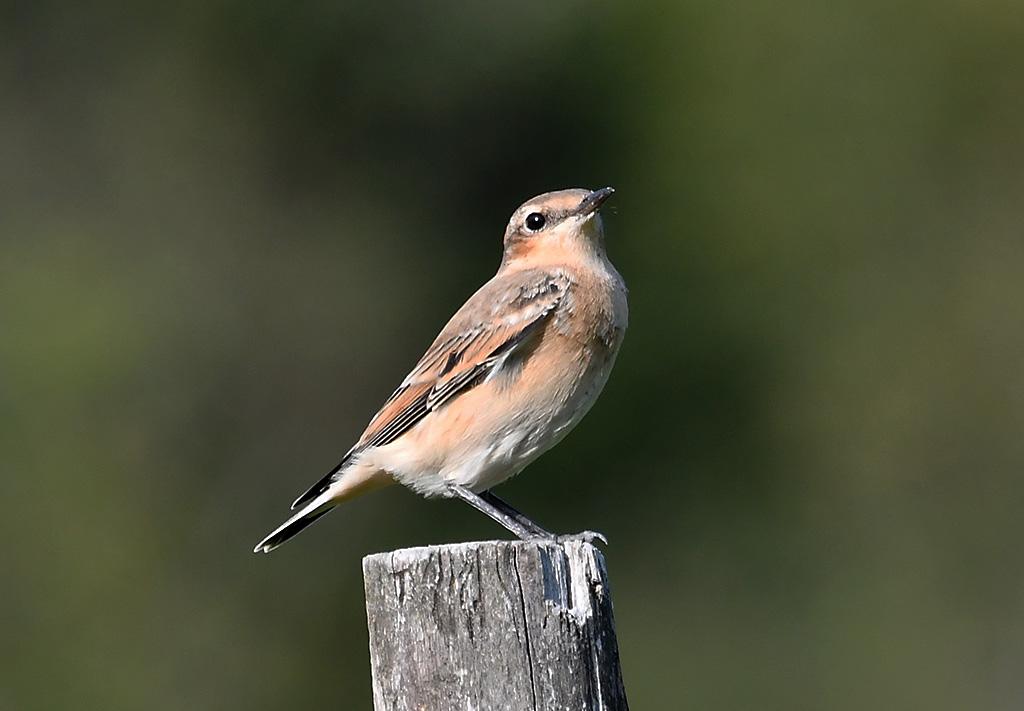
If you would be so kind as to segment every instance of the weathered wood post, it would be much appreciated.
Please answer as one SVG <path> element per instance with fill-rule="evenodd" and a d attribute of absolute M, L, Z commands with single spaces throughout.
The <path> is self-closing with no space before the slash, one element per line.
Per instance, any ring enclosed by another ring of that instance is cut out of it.
<path fill-rule="evenodd" d="M 407 549 L 367 556 L 363 562 L 369 633 L 375 711 L 549 711 L 560 710 L 627 711 L 603 554 L 586 541 L 559 542 L 490 541 Z"/>

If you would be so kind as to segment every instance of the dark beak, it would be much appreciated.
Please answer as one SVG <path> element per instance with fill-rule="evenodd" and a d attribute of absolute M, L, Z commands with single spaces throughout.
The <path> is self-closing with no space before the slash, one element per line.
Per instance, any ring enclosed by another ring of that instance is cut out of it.
<path fill-rule="evenodd" d="M 610 187 L 606 187 L 590 193 L 581 203 L 576 212 L 580 215 L 588 215 L 599 210 L 602 204 L 616 191 Z"/>

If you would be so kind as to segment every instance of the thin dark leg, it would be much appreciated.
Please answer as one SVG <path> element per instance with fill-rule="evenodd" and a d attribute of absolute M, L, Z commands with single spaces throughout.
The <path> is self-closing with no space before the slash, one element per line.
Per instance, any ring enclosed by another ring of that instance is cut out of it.
<path fill-rule="evenodd" d="M 517 512 L 518 518 L 503 510 L 490 501 L 461 485 L 449 483 L 448 488 L 452 495 L 464 501 L 491 518 L 503 526 L 522 540 L 536 540 L 540 538 L 554 538 L 551 534 L 546 532 L 539 534 L 536 529 L 543 530 L 531 521 L 532 526 L 525 525 L 521 519 L 530 520 Z"/>
<path fill-rule="evenodd" d="M 528 530 L 536 537 L 540 537 L 552 539 L 556 538 L 555 534 L 549 532 L 524 514 L 519 511 L 506 501 L 489 490 L 479 493 L 480 498 L 511 518 Z"/>
<path fill-rule="evenodd" d="M 600 541 L 607 545 L 607 540 L 605 536 L 598 532 L 588 530 L 577 534 L 555 535 L 545 529 L 517 510 L 513 506 L 490 490 L 486 490 L 480 494 L 480 498 L 511 518 L 528 530 L 537 538 L 549 539 L 564 542 L 574 540 L 581 540 L 591 543 Z"/>

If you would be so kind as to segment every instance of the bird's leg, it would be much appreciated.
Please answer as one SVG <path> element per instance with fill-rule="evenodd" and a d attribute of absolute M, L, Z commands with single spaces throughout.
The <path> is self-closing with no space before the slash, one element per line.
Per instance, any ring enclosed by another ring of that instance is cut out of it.
<path fill-rule="evenodd" d="M 581 541 L 593 544 L 597 540 L 607 545 L 608 541 L 604 535 L 598 532 L 588 530 L 576 534 L 554 535 L 517 510 L 513 506 L 490 490 L 486 490 L 479 495 L 483 499 L 505 513 L 539 537 L 556 540 L 561 543 L 569 541 Z"/>
<path fill-rule="evenodd" d="M 519 511 L 506 501 L 489 490 L 479 493 L 480 498 L 511 518 L 528 530 L 536 537 L 541 538 L 554 539 L 558 537 L 542 527 L 524 514 Z"/>
<path fill-rule="evenodd" d="M 478 495 L 466 487 L 455 483 L 449 483 L 447 487 L 452 496 L 462 500 L 488 516 L 503 526 L 522 540 L 536 540 L 540 538 L 552 539 L 554 536 L 537 525 L 499 499 L 503 505 L 512 511 L 514 515 L 494 504 L 492 500 L 498 498 L 487 492 L 482 495 Z"/>

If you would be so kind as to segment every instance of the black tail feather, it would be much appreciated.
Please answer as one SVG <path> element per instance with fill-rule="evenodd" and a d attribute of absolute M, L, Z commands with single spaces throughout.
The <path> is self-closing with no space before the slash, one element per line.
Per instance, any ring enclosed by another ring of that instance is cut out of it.
<path fill-rule="evenodd" d="M 348 464 L 352 456 L 353 452 L 349 452 L 341 462 L 315 484 L 293 502 L 291 506 L 293 510 L 305 505 L 314 499 L 329 488 L 332 483 L 337 480 L 338 476 L 341 472 Z"/>
<path fill-rule="evenodd" d="M 331 510 L 330 506 L 316 513 L 289 521 L 271 534 L 255 547 L 254 552 L 259 552 L 268 553 L 289 539 L 293 537 L 326 513 Z"/>

